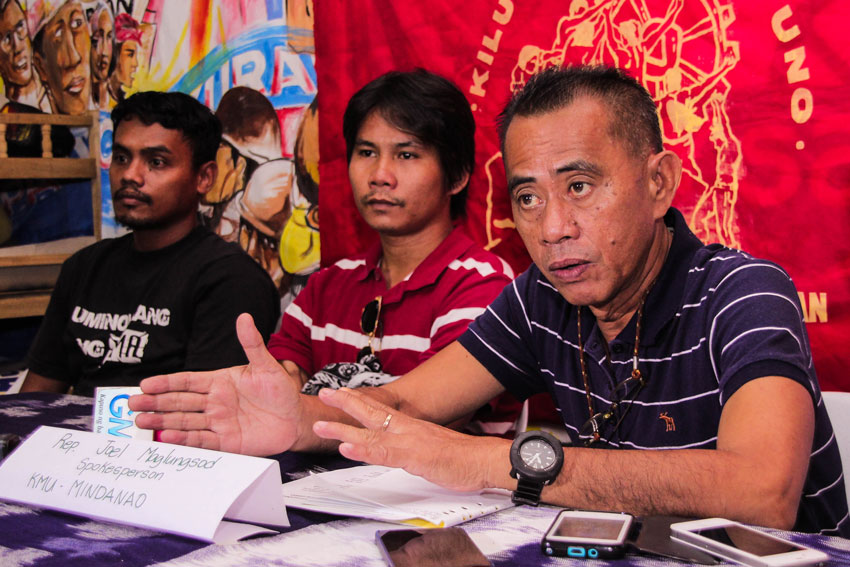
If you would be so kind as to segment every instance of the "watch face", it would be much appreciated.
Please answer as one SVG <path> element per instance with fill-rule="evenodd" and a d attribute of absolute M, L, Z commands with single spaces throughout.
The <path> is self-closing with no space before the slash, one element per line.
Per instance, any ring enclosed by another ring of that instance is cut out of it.
<path fill-rule="evenodd" d="M 555 451 L 549 443 L 540 439 L 531 439 L 521 445 L 519 452 L 521 458 L 524 464 L 531 469 L 539 471 L 544 471 L 549 469 L 555 465 L 557 459 Z"/>

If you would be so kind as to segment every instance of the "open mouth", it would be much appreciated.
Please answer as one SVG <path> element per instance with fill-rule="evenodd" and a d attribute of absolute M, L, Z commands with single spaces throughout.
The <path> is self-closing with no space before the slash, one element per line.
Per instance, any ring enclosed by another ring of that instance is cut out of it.
<path fill-rule="evenodd" d="M 591 263 L 585 260 L 571 259 L 551 263 L 548 267 L 548 272 L 559 279 L 568 281 L 578 279 L 588 268 Z"/>
<path fill-rule="evenodd" d="M 75 95 L 80 94 L 84 87 L 85 83 L 85 79 L 78 76 L 71 80 L 64 90 L 69 93 Z"/>

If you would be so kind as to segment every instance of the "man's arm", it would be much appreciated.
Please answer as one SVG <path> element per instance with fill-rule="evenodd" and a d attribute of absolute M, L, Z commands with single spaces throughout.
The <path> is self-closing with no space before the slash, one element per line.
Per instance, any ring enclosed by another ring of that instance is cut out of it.
<path fill-rule="evenodd" d="M 67 393 L 75 380 L 79 377 L 80 368 L 71 363 L 71 353 L 67 351 L 63 335 L 69 322 L 71 311 L 71 303 L 70 296 L 75 283 L 80 281 L 80 252 L 67 260 L 63 264 L 44 316 L 29 351 L 27 358 L 28 371 L 19 392 L 34 392 L 39 391 L 55 393 Z"/>
<path fill-rule="evenodd" d="M 802 385 L 782 377 L 767 377 L 751 381 L 739 389 L 725 405 L 721 419 L 716 450 L 613 451 L 581 448 L 565 448 L 565 464 L 557 481 L 543 490 L 544 501 L 574 508 L 623 511 L 638 515 L 661 514 L 704 517 L 718 516 L 761 525 L 790 529 L 794 524 L 812 444 L 815 415 L 810 395 Z M 344 410 L 364 424 L 366 429 L 322 421 L 313 427 L 318 436 L 342 441 L 340 453 L 351 459 L 398 467 L 448 487 L 467 490 L 491 487 L 514 489 L 517 482 L 509 476 L 509 440 L 467 436 L 395 413 L 386 432 L 382 428 L 387 413 L 394 410 L 356 391 L 320 392 L 322 401 Z"/>
<path fill-rule="evenodd" d="M 314 435 L 310 426 L 318 419 L 356 424 L 354 419 L 338 409 L 327 406 L 317 397 L 301 395 L 295 381 L 288 376 L 281 365 L 269 354 L 249 315 L 243 313 L 237 321 L 237 334 L 249 361 L 248 365 L 207 372 L 185 372 L 148 378 L 140 383 L 144 394 L 130 397 L 129 406 L 133 411 L 148 412 L 137 416 L 136 425 L 142 428 L 161 430 L 161 441 L 251 455 L 267 455 L 289 450 L 325 450 L 336 446 L 336 442 L 325 440 Z M 442 422 L 448 422 L 471 411 L 501 391 L 500 385 L 488 374 L 463 374 L 479 364 L 459 345 L 452 345 L 426 363 L 431 370 L 420 371 L 423 367 L 383 387 L 361 389 L 386 406 L 411 412 L 416 416 Z M 444 394 L 452 390 L 452 397 Z"/>
<path fill-rule="evenodd" d="M 636 514 L 667 514 L 704 517 L 720 516 L 754 524 L 790 529 L 794 524 L 811 451 L 814 427 L 814 410 L 810 394 L 801 384 L 782 377 L 766 377 L 747 383 L 729 399 L 721 415 L 716 450 L 640 451 L 601 451 L 586 449 L 568 449 L 563 473 L 554 485 L 543 490 L 543 499 L 585 508 L 626 510 Z"/>
<path fill-rule="evenodd" d="M 69 392 L 70 386 L 68 383 L 62 381 L 49 378 L 31 371 L 28 371 L 22 384 L 20 390 L 21 393 L 30 392 L 38 392 L 65 393 Z"/>

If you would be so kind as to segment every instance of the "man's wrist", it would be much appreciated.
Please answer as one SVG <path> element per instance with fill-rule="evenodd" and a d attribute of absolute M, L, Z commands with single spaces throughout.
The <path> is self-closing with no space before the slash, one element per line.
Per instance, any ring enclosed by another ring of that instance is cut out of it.
<path fill-rule="evenodd" d="M 510 463 L 510 457 L 511 441 L 509 440 L 496 437 L 481 437 L 480 439 L 488 441 L 482 444 L 482 448 L 485 452 L 485 458 L 481 461 L 487 463 L 487 468 L 484 481 L 485 488 L 499 488 L 512 490 L 516 482 L 510 475 L 511 466 Z"/>

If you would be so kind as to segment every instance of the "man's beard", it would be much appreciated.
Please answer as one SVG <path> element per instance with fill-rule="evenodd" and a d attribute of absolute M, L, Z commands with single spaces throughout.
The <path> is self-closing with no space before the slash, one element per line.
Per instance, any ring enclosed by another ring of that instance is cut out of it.
<path fill-rule="evenodd" d="M 159 216 L 143 218 L 134 218 L 131 211 L 123 214 L 115 213 L 115 220 L 121 225 L 133 230 L 147 230 L 165 228 L 170 226 L 185 215 L 185 211 L 174 211 L 164 216 Z M 200 214 L 195 205 L 194 210 L 196 216 Z"/>
<path fill-rule="evenodd" d="M 127 215 L 122 215 L 116 214 L 115 217 L 116 221 L 121 225 L 132 230 L 145 229 L 152 229 L 159 228 L 165 225 L 166 223 L 163 219 L 155 218 L 147 218 L 137 219 Z"/>

